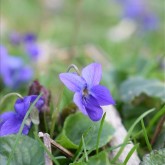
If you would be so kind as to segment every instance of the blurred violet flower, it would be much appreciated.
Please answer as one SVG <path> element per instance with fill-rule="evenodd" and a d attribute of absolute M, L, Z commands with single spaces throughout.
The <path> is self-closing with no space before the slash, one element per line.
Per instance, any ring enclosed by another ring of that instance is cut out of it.
<path fill-rule="evenodd" d="M 33 33 L 26 33 L 25 35 L 21 35 L 21 34 L 17 32 L 13 32 L 12 34 L 11 32 L 10 39 L 11 43 L 14 45 L 15 45 L 23 44 L 23 46 L 27 54 L 29 55 L 31 59 L 36 60 L 38 58 L 40 51 L 40 50 L 37 44 L 37 38 L 35 34 Z"/>
<path fill-rule="evenodd" d="M 103 112 L 101 106 L 109 105 L 111 104 L 115 104 L 115 102 L 112 97 L 109 91 L 105 86 L 99 85 L 101 79 L 102 73 L 102 69 L 100 64 L 96 63 L 92 63 L 84 68 L 82 71 L 82 76 L 77 75 L 79 74 L 73 73 L 62 73 L 59 75 L 60 79 L 64 84 L 67 88 L 74 92 L 75 92 L 74 97 L 74 103 L 76 104 L 83 114 L 88 115 L 91 120 L 96 121 L 100 120 L 102 116 Z"/>
<path fill-rule="evenodd" d="M 0 115 L 0 136 L 6 136 L 12 134 L 16 134 L 18 133 L 24 118 L 26 114 L 30 107 L 30 106 L 35 100 L 38 96 L 36 95 L 30 95 L 32 96 L 27 96 L 23 98 L 18 98 L 15 103 L 14 107 L 15 111 L 12 111 L 6 112 Z M 22 133 L 23 134 L 27 135 L 29 131 L 32 124 L 30 117 L 28 117 L 25 123 Z M 44 102 L 42 98 L 40 98 L 35 105 L 35 106 L 38 110 L 40 113 L 40 110 L 44 104 Z"/>
<path fill-rule="evenodd" d="M 21 42 L 22 38 L 20 34 L 21 33 L 16 32 L 14 32 L 10 34 L 10 42 L 14 45 L 19 45 L 22 41 Z"/>
<path fill-rule="evenodd" d="M 38 58 L 39 54 L 40 53 L 39 48 L 36 41 L 37 40 L 36 36 L 32 33 L 30 33 L 26 34 L 23 38 L 23 41 L 25 49 L 28 54 L 28 56 L 29 54 L 31 58 L 35 60 Z"/>
<path fill-rule="evenodd" d="M 29 82 L 32 78 L 33 73 L 31 68 L 27 66 L 24 66 L 24 64 L 21 58 L 17 57 L 15 57 L 8 55 L 8 53 L 5 47 L 1 46 L 0 47 L 0 60 L 1 58 L 0 65 L 0 76 L 2 79 L 2 80 L 7 87 L 13 88 L 17 88 L 24 83 L 25 83 Z"/>
<path fill-rule="evenodd" d="M 143 30 L 153 30 L 157 28 L 158 23 L 158 19 L 154 13 L 150 10 L 146 1 L 144 0 L 119 0 L 120 3 L 122 3 L 124 9 L 123 14 L 125 18 L 131 19 L 135 21 L 138 25 L 140 25 Z"/>

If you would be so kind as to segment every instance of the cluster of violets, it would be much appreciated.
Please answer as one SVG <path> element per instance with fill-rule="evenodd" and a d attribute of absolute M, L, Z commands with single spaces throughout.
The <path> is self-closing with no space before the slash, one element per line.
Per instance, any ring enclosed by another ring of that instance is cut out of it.
<path fill-rule="evenodd" d="M 23 45 L 23 46 L 25 50 L 25 51 L 30 58 L 30 59 L 35 60 L 37 60 L 38 56 L 39 58 L 40 51 L 39 47 L 37 43 L 37 38 L 35 34 L 33 33 L 31 33 L 21 34 L 17 32 L 12 32 L 14 33 L 11 33 L 10 37 L 10 41 L 13 45 L 17 46 L 19 45 Z"/>
<path fill-rule="evenodd" d="M 73 100 L 74 102 L 82 113 L 87 116 L 93 121 L 99 121 L 102 117 L 103 113 L 102 106 L 110 105 L 114 105 L 116 103 L 115 102 L 112 97 L 109 90 L 105 87 L 99 84 L 101 80 L 102 74 L 102 69 L 100 64 L 96 63 L 93 63 L 83 68 L 82 72 L 82 76 L 77 73 L 61 73 L 59 76 L 60 79 L 67 88 L 72 91 L 75 92 Z M 30 106 L 34 101 L 37 97 L 37 95 L 31 95 L 23 98 L 19 98 L 15 103 L 14 107 L 15 111 L 9 112 L 5 112 L 4 114 L 0 115 L 0 136 L 5 136 L 10 134 L 14 134 L 18 133 L 19 130 L 23 120 Z M 39 112 L 42 111 L 44 104 L 48 104 L 48 102 L 49 98 L 46 103 L 45 100 L 46 100 L 43 96 L 35 105 Z M 27 134 L 28 134 L 30 128 L 32 124 L 32 123 L 29 117 L 28 120 L 25 125 L 22 133 L 26 135 Z M 36 88 L 37 92 L 39 90 L 43 90 L 43 89 L 39 84 L 39 83 L 35 81 L 33 85 L 32 87 L 31 85 L 30 91 L 35 88 Z"/>
<path fill-rule="evenodd" d="M 124 18 L 126 18 L 130 19 L 134 21 L 144 30 L 155 30 L 157 28 L 158 24 L 158 19 L 156 15 L 149 9 L 149 5 L 146 0 L 117 0 L 122 4 L 123 8 L 123 14 Z"/>
<path fill-rule="evenodd" d="M 18 98 L 15 103 L 14 108 L 15 111 L 12 111 L 6 112 L 1 115 L 0 116 L 0 136 L 4 136 L 12 134 L 16 134 L 18 133 L 24 118 L 32 103 L 36 100 L 37 96 L 38 95 L 30 95 L 32 96 L 27 96 L 23 98 Z M 26 135 L 27 135 L 32 125 L 32 122 L 29 116 L 27 120 L 27 122 L 26 120 L 22 133 Z M 35 105 L 35 107 L 38 109 L 39 113 L 41 109 L 44 104 L 44 100 L 41 98 L 40 98 Z"/>
<path fill-rule="evenodd" d="M 4 46 L 0 45 L 0 60 L 1 58 L 0 65 L 0 77 L 5 85 L 10 88 L 15 88 L 13 89 L 20 87 L 23 83 L 27 83 L 28 82 L 32 79 L 33 75 L 33 71 L 32 70 L 29 66 L 25 66 L 25 65 L 22 59 L 19 57 L 9 55 L 7 50 Z"/>

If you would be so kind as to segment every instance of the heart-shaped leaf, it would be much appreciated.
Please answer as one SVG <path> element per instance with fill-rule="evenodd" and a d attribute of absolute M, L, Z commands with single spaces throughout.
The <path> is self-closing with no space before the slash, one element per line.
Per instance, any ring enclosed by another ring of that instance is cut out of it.
<path fill-rule="evenodd" d="M 62 133 L 56 140 L 62 145 L 67 148 L 77 149 L 80 142 L 83 134 L 84 134 L 84 138 L 86 147 L 87 150 L 94 149 L 95 149 L 96 146 L 98 133 L 100 125 L 100 121 L 98 122 L 94 122 L 90 120 L 87 116 L 85 116 L 81 113 L 75 113 L 77 114 L 70 115 L 65 121 Z M 100 139 L 99 147 L 101 147 L 103 146 L 110 141 L 114 132 L 114 130 L 112 126 L 108 123 L 105 121 L 103 125 L 103 127 Z"/>
<path fill-rule="evenodd" d="M 40 146 L 38 142 L 31 138 L 27 136 L 21 135 L 19 142 L 15 149 L 11 162 L 12 162 L 12 165 L 44 165 L 44 151 L 42 147 Z M 10 153 L 15 142 L 16 136 L 17 135 L 9 135 L 11 136 L 0 137 L 0 163 L 5 165 L 6 164 Z"/>

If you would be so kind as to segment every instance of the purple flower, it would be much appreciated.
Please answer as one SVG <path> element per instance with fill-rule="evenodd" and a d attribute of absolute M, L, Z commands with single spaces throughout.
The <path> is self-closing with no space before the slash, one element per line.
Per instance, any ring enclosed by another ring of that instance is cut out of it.
<path fill-rule="evenodd" d="M 147 2 L 144 0 L 120 0 L 121 4 L 122 3 L 124 11 L 123 12 L 124 17 L 127 18 L 131 19 L 138 23 L 141 27 L 142 28 L 148 30 L 153 30 L 157 28 L 158 23 L 158 19 L 157 19 L 155 14 L 150 10 L 149 10 Z"/>
<path fill-rule="evenodd" d="M 37 59 L 40 53 L 40 50 L 37 44 L 37 38 L 35 34 L 31 33 L 27 33 L 23 35 L 17 32 L 13 32 L 10 36 L 10 40 L 13 45 L 16 45 L 23 44 L 23 46 L 26 52 L 30 57 L 31 58 L 35 60 Z"/>
<path fill-rule="evenodd" d="M 0 47 L 0 56 L 1 60 L 0 69 L 0 76 L 2 79 L 4 83 L 7 87 L 13 88 L 17 88 L 22 84 L 28 82 L 30 80 L 31 80 L 33 73 L 31 68 L 27 66 L 24 66 L 24 64 L 21 58 L 17 57 L 15 57 L 8 55 L 8 53 L 5 47 L 1 46 Z"/>
<path fill-rule="evenodd" d="M 20 98 L 16 100 L 14 107 L 15 111 L 6 112 L 1 115 L 0 116 L 0 136 L 4 136 L 12 134 L 16 134 L 18 133 L 24 118 L 26 114 L 30 107 L 30 106 L 35 100 L 38 96 L 36 95 L 30 95 L 32 96 L 27 96 L 22 99 Z M 25 123 L 22 133 L 26 135 L 27 135 L 29 131 L 32 124 L 30 117 L 29 116 Z M 44 104 L 44 102 L 42 98 L 40 98 L 35 105 L 36 108 L 40 111 L 41 108 Z"/>
<path fill-rule="evenodd" d="M 24 35 L 23 40 L 24 46 L 26 51 L 31 58 L 35 60 L 38 58 L 39 52 L 40 54 L 39 48 L 36 42 L 37 38 L 36 35 L 35 35 L 32 33 L 26 33 L 28 34 Z"/>
<path fill-rule="evenodd" d="M 16 32 L 12 32 L 9 37 L 10 38 L 10 42 L 14 45 L 19 45 L 22 41 L 22 35 L 21 37 L 20 33 Z"/>
<path fill-rule="evenodd" d="M 91 120 L 96 121 L 100 120 L 102 116 L 103 112 L 101 106 L 112 104 L 116 104 L 112 97 L 109 91 L 105 86 L 99 85 L 101 79 L 102 73 L 101 65 L 97 63 L 92 63 L 84 68 L 82 71 L 82 76 L 77 75 L 79 74 L 73 73 L 62 73 L 59 75 L 60 79 L 65 85 L 68 88 L 72 91 L 75 92 L 74 97 L 74 103 L 76 104 L 83 114 L 88 115 Z"/>

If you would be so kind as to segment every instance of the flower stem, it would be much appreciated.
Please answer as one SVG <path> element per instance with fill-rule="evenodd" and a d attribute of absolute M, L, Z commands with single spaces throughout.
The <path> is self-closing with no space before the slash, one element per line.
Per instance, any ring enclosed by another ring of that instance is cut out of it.
<path fill-rule="evenodd" d="M 104 114 L 101 121 L 98 134 L 96 146 L 96 152 L 98 155 L 99 149 L 99 144 L 101 135 L 104 122 L 106 115 L 106 113 L 104 113 Z"/>
<path fill-rule="evenodd" d="M 58 98 L 57 105 L 54 111 L 53 111 L 51 124 L 50 133 L 50 137 L 52 138 L 53 137 L 55 125 L 57 117 L 57 112 L 59 112 L 59 108 L 61 99 L 62 97 L 64 87 L 63 83 L 62 86 L 60 88 L 60 92 Z"/>
<path fill-rule="evenodd" d="M 12 93 L 9 93 L 4 96 L 3 97 L 0 101 L 0 107 L 2 105 L 5 100 L 11 96 L 16 96 L 23 99 L 23 97 L 18 93 L 14 93 L 16 92 Z"/>
<path fill-rule="evenodd" d="M 67 70 L 68 73 L 71 69 L 74 69 L 79 76 L 80 74 L 80 72 L 77 66 L 73 64 L 69 65 L 69 66 Z"/>

